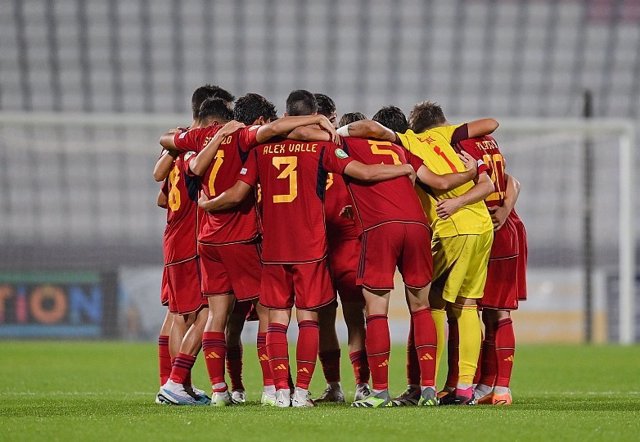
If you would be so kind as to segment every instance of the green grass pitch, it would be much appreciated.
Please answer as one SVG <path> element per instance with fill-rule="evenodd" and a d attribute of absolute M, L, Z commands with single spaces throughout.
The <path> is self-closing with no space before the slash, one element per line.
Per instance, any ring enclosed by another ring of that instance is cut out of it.
<path fill-rule="evenodd" d="M 0 440 L 223 440 L 450 440 L 640 440 L 640 347 L 522 345 L 517 349 L 513 386 L 515 404 L 507 409 L 487 406 L 385 409 L 354 409 L 344 406 L 319 406 L 313 409 L 275 409 L 258 406 L 260 375 L 253 344 L 245 347 L 245 381 L 251 403 L 244 406 L 222 408 L 161 406 L 153 403 L 157 388 L 156 347 L 151 343 L 73 342 L 42 341 L 38 342 L 0 342 Z M 404 386 L 404 349 L 397 345 L 393 350 L 390 375 L 392 393 L 400 393 Z M 347 357 L 343 357 L 343 385 L 350 399 L 353 395 L 352 375 Z M 195 383 L 203 389 L 208 384 L 205 369 L 200 359 L 194 370 Z M 323 388 L 322 375 L 318 365 L 311 390 L 318 395 Z"/>

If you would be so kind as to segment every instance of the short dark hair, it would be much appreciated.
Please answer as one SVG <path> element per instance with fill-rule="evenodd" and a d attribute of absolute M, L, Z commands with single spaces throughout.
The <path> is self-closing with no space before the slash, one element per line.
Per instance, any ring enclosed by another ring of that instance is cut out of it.
<path fill-rule="evenodd" d="M 198 115 L 198 119 L 202 120 L 210 118 L 218 119 L 221 122 L 226 122 L 233 119 L 233 113 L 229 108 L 227 102 L 221 99 L 215 98 L 207 98 L 201 104 Z"/>
<path fill-rule="evenodd" d="M 251 124 L 261 116 L 266 122 L 277 119 L 277 113 L 274 104 L 269 101 L 264 97 L 255 93 L 249 93 L 236 100 L 233 113 L 234 119 L 247 125 Z"/>
<path fill-rule="evenodd" d="M 352 113 L 347 113 L 343 114 L 339 122 L 338 126 L 341 127 L 347 125 L 356 121 L 358 121 L 366 119 L 365 115 L 359 112 L 350 112 Z"/>
<path fill-rule="evenodd" d="M 401 109 L 395 106 L 385 106 L 378 111 L 373 117 L 373 120 L 394 131 L 394 132 L 403 133 L 407 131 L 409 126 L 406 117 Z"/>
<path fill-rule="evenodd" d="M 198 118 L 199 111 L 202 104 L 207 98 L 218 98 L 225 102 L 228 106 L 232 106 L 235 98 L 231 93 L 220 87 L 215 85 L 206 84 L 200 87 L 199 87 L 193 92 L 191 101 L 192 105 L 192 114 L 194 119 Z"/>
<path fill-rule="evenodd" d="M 436 102 L 424 101 L 423 102 L 416 104 L 410 114 L 409 123 L 412 130 L 417 133 L 423 132 L 428 129 L 445 124 L 446 123 L 446 119 L 442 109 Z"/>
<path fill-rule="evenodd" d="M 316 99 L 312 93 L 306 90 L 294 90 L 289 95 L 286 101 L 286 110 L 287 114 L 292 116 L 307 115 L 311 115 L 318 112 L 318 105 Z"/>
<path fill-rule="evenodd" d="M 336 106 L 334 101 L 328 96 L 324 94 L 320 93 L 315 93 L 314 96 L 317 103 L 318 113 L 325 116 L 329 118 L 336 110 Z"/>

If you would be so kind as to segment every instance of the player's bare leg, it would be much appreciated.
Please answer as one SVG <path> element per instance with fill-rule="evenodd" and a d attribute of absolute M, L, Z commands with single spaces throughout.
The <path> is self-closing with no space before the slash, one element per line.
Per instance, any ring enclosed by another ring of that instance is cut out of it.
<path fill-rule="evenodd" d="M 413 328 L 413 340 L 416 351 L 421 376 L 420 391 L 421 395 L 420 404 L 427 406 L 433 406 L 438 404 L 435 382 L 436 376 L 437 338 L 436 328 L 431 313 L 429 301 L 430 284 L 425 287 L 419 288 L 406 287 L 405 291 L 407 304 L 411 313 L 411 317 Z"/>
<path fill-rule="evenodd" d="M 215 406 L 224 406 L 232 404 L 225 378 L 226 339 L 225 330 L 228 320 L 229 315 L 233 307 L 236 298 L 231 294 L 208 296 L 209 308 L 208 315 L 203 335 L 202 342 L 203 353 L 205 357 L 205 362 L 212 387 L 212 399 L 211 404 Z"/>
<path fill-rule="evenodd" d="M 343 302 L 342 307 L 348 334 L 348 345 L 349 353 L 354 372 L 356 384 L 356 391 L 354 400 L 358 400 L 366 398 L 371 392 L 369 385 L 370 371 L 366 355 L 365 344 L 366 329 L 365 328 L 364 303 L 356 302 Z"/>
<path fill-rule="evenodd" d="M 288 381 L 289 375 L 289 357 L 288 350 L 287 331 L 291 316 L 291 309 L 270 309 L 268 314 L 269 320 L 266 339 L 266 346 L 273 378 L 276 390 L 276 397 L 274 406 L 284 408 L 291 406 L 291 394 Z"/>
<path fill-rule="evenodd" d="M 318 321 L 320 337 L 319 340 L 319 357 L 327 385 L 324 391 L 315 402 L 345 402 L 344 395 L 340 382 L 340 348 L 335 326 L 337 306 L 336 302 L 324 307 L 318 311 Z"/>
<path fill-rule="evenodd" d="M 301 309 L 296 309 L 296 315 L 298 324 L 299 332 L 296 350 L 296 360 L 297 364 L 295 389 L 291 401 L 292 407 L 312 407 L 314 404 L 309 397 L 308 389 L 315 369 L 316 361 L 318 357 L 319 339 L 318 312 L 316 311 Z"/>
<path fill-rule="evenodd" d="M 269 321 L 269 309 L 268 309 L 258 302 L 257 301 L 254 305 L 258 318 L 257 349 L 257 354 L 262 373 L 263 381 L 263 390 L 261 398 L 261 405 L 275 405 L 275 394 L 276 390 L 267 352 L 266 340 Z"/>
<path fill-rule="evenodd" d="M 368 360 L 371 371 L 373 389 L 371 395 L 364 399 L 352 402 L 352 406 L 372 408 L 392 406 L 391 399 L 388 389 L 388 372 L 390 349 L 390 336 L 388 322 L 388 314 L 390 291 L 386 290 L 379 290 L 373 291 L 363 288 L 363 293 L 365 300 L 365 306 L 367 329 L 365 342 Z"/>
<path fill-rule="evenodd" d="M 231 384 L 231 401 L 235 404 L 242 404 L 246 402 L 245 389 L 242 380 L 242 360 L 243 348 L 241 340 L 241 336 L 247 316 L 251 307 L 251 302 L 246 302 L 240 303 L 236 302 L 235 306 L 230 314 L 225 333 L 227 346 L 226 363 L 227 372 L 230 378 Z"/>

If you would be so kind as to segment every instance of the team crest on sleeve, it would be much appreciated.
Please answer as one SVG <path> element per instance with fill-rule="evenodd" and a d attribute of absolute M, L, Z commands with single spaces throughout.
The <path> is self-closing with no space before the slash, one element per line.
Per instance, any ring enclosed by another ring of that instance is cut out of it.
<path fill-rule="evenodd" d="M 189 152 L 185 153 L 184 158 L 185 160 L 189 160 L 188 159 L 196 154 L 194 151 L 187 151 Z"/>
<path fill-rule="evenodd" d="M 186 136 L 187 132 L 188 131 L 185 131 L 181 133 L 178 138 L 181 139 L 182 139 Z"/>
<path fill-rule="evenodd" d="M 340 148 L 336 148 L 334 152 L 337 158 L 338 157 L 340 159 L 344 159 L 348 158 L 348 154 L 343 150 Z"/>
<path fill-rule="evenodd" d="M 242 175 L 246 175 L 247 173 L 247 168 L 243 167 L 240 171 L 241 176 Z"/>

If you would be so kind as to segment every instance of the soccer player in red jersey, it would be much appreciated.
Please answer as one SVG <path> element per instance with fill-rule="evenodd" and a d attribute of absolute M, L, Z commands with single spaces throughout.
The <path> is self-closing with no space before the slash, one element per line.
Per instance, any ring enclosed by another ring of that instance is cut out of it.
<path fill-rule="evenodd" d="M 172 375 L 179 382 L 184 384 L 188 397 L 185 403 L 208 403 L 208 397 L 200 390 L 193 388 L 190 379 L 190 369 L 176 368 L 179 374 L 173 373 L 172 366 L 181 350 L 186 333 L 193 325 L 202 308 L 206 308 L 206 302 L 200 293 L 196 251 L 196 213 L 200 211 L 195 203 L 199 184 L 185 173 L 185 156 L 193 153 L 180 154 L 173 150 L 164 150 L 154 169 L 154 179 L 165 182 L 158 198 L 158 205 L 167 209 L 167 222 L 163 242 L 165 265 L 163 275 L 161 294 L 162 298 L 169 306 L 159 337 L 160 385 L 164 385 Z M 233 96 L 219 86 L 205 85 L 196 89 L 192 95 L 193 126 L 199 126 L 198 110 L 204 100 L 211 97 L 219 97 L 227 102 L 233 102 Z M 185 343 L 185 347 L 200 346 L 199 331 L 194 330 Z M 157 393 L 156 402 L 172 402 L 161 393 Z"/>
<path fill-rule="evenodd" d="M 307 142 L 285 139 L 259 146 L 251 152 L 234 186 L 212 199 L 202 196 L 198 204 L 207 211 L 223 211 L 242 203 L 259 181 L 262 189 L 264 230 L 262 287 L 260 302 L 270 309 L 267 337 L 267 348 L 277 389 L 275 405 L 279 407 L 303 407 L 314 406 L 307 393 L 318 354 L 318 309 L 333 302 L 335 298 L 327 265 L 327 244 L 323 204 L 327 172 L 343 173 L 368 181 L 377 181 L 410 174 L 412 168 L 405 166 L 374 165 L 367 166 L 350 158 L 340 147 L 329 141 Z M 295 392 L 291 398 L 287 379 L 289 360 L 286 334 L 294 303 L 297 309 L 299 332 L 297 348 L 297 375 Z M 317 111 L 315 99 L 310 92 L 299 90 L 291 93 L 287 100 L 287 113 L 312 114 Z"/>
<path fill-rule="evenodd" d="M 373 382 L 372 395 L 351 405 L 358 407 L 372 407 L 393 406 L 388 390 L 388 368 L 390 348 L 390 339 L 387 318 L 390 294 L 394 284 L 394 275 L 396 267 L 401 271 L 406 289 L 406 299 L 411 315 L 420 366 L 423 405 L 433 405 L 437 404 L 435 386 L 436 332 L 430 311 L 428 296 L 430 287 L 432 264 L 429 245 L 431 237 L 427 221 L 411 181 L 400 178 L 371 185 L 347 178 L 347 183 L 354 200 L 357 217 L 364 231 L 361 244 L 362 249 L 358 272 L 358 282 L 362 285 L 366 304 L 367 326 L 366 345 Z M 440 176 L 432 173 L 423 164 L 422 160 L 390 142 L 369 140 L 358 138 L 343 138 L 343 144 L 347 152 L 354 158 L 368 164 L 410 164 L 423 184 L 439 189 L 449 189 L 474 178 L 476 172 L 474 159 L 466 158 L 468 167 L 465 172 Z"/>
<path fill-rule="evenodd" d="M 253 194 L 235 209 L 205 216 L 198 238 L 202 280 L 202 291 L 209 301 L 209 315 L 203 335 L 203 348 L 213 392 L 212 404 L 222 406 L 230 404 L 231 400 L 224 376 L 224 365 L 226 354 L 226 338 L 224 333 L 229 313 L 235 298 L 239 301 L 257 301 L 260 291 L 261 268 L 258 247 L 258 221 L 254 198 Z M 238 128 L 238 122 L 232 132 L 221 134 L 221 125 L 232 118 L 227 108 L 218 100 L 206 100 L 201 107 L 201 117 L 206 118 L 209 124 L 203 128 L 176 133 L 170 142 L 179 150 L 196 149 L 199 154 L 189 159 L 189 168 L 194 175 L 202 177 L 202 190 L 205 197 L 212 197 L 225 190 L 233 184 L 249 151 L 258 144 L 276 135 L 285 134 L 301 125 L 319 123 L 333 129 L 324 117 L 287 117 L 266 125 Z M 263 322 L 266 315 L 258 304 L 257 311 Z M 266 397 L 266 403 L 273 402 L 272 398 Z"/>
<path fill-rule="evenodd" d="M 327 183 L 325 198 L 325 211 L 328 246 L 328 258 L 333 282 L 341 301 L 344 318 L 347 326 L 349 355 L 352 365 L 356 383 L 354 400 L 362 399 L 370 394 L 369 381 L 370 374 L 365 347 L 365 333 L 364 300 L 361 289 L 356 283 L 356 273 L 360 253 L 359 228 L 353 216 L 353 202 L 342 176 L 329 173 Z M 340 348 L 335 326 L 337 303 L 332 303 L 319 311 L 319 330 L 320 334 L 319 357 L 327 385 L 326 389 L 315 402 L 345 402 L 344 395 L 340 382 Z M 327 117 L 332 124 L 337 124 L 335 102 L 327 95 L 316 93 L 315 97 L 318 105 L 318 113 Z"/>
<path fill-rule="evenodd" d="M 494 192 L 484 200 L 491 215 L 495 230 L 483 298 L 477 302 L 482 309 L 482 315 L 485 331 L 480 364 L 478 368 L 480 377 L 475 392 L 479 404 L 490 404 L 509 405 L 512 401 L 509 385 L 512 371 L 515 348 L 515 339 L 510 312 L 517 309 L 519 300 L 526 299 L 526 229 L 514 209 L 519 192 L 519 182 L 505 172 L 506 162 L 495 139 L 488 135 L 483 137 L 470 139 L 461 142 L 457 145 L 475 158 L 484 162 L 483 167 L 490 176 L 494 184 Z M 451 379 L 447 385 L 455 385 Z"/>
<path fill-rule="evenodd" d="M 236 302 L 230 315 L 226 330 L 226 340 L 227 346 L 226 365 L 231 384 L 231 401 L 235 404 L 240 404 L 246 402 L 245 389 L 242 380 L 242 363 L 243 348 L 241 340 L 241 334 L 246 320 L 258 320 L 255 303 L 245 302 Z M 249 126 L 262 125 L 277 119 L 277 113 L 274 105 L 261 95 L 253 93 L 249 93 L 237 99 L 234 108 L 234 120 Z M 260 363 L 263 377 L 263 390 L 261 402 L 265 403 L 275 396 L 275 389 L 266 352 L 266 331 L 268 323 L 265 317 L 259 324 L 257 339 L 257 345 L 258 359 Z"/>

